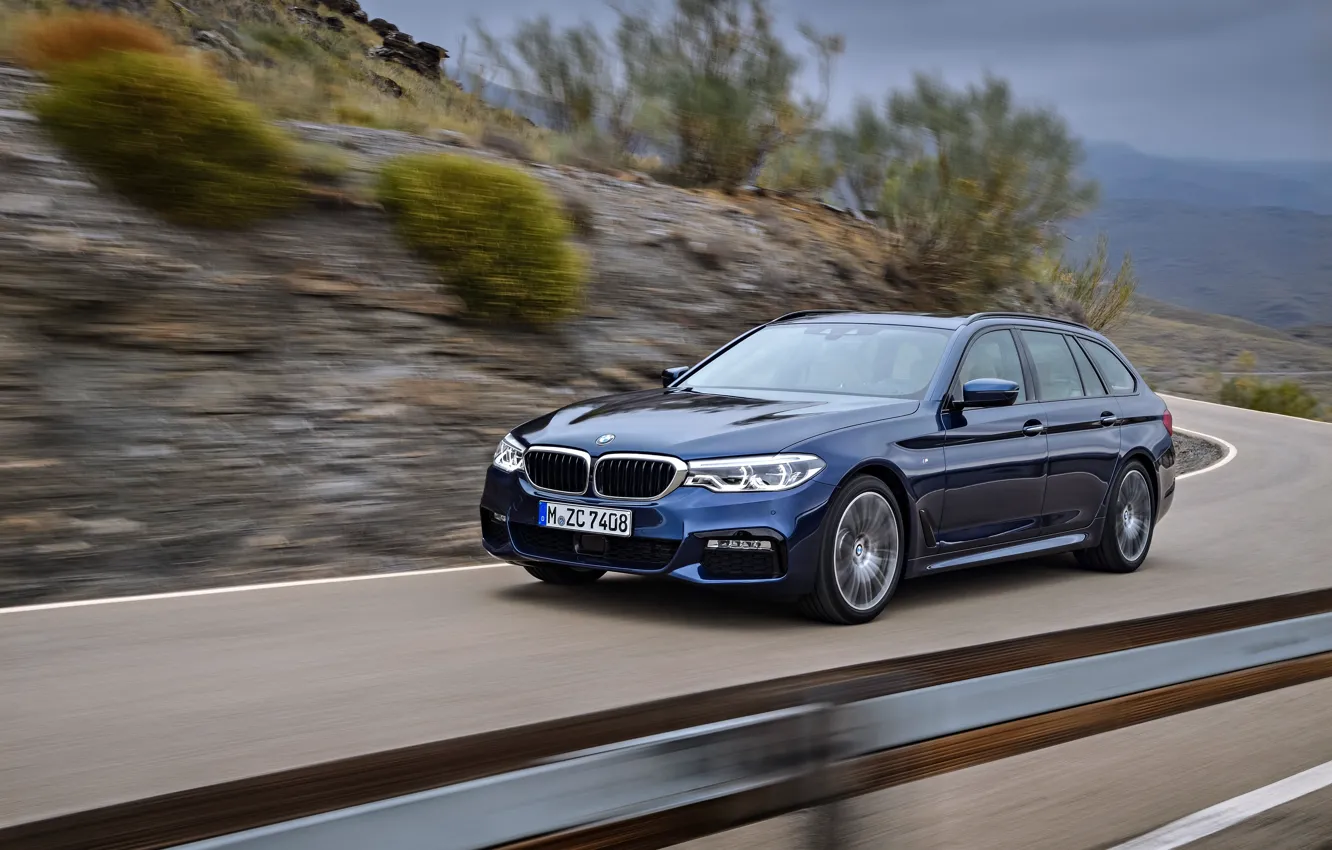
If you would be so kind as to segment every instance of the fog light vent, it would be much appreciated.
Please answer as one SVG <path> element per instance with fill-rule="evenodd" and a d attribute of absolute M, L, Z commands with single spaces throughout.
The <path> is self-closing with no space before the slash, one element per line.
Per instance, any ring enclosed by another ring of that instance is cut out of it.
<path fill-rule="evenodd" d="M 746 551 L 772 551 L 772 541 L 767 540 L 745 539 L 736 539 L 708 539 L 706 549 L 716 549 Z"/>

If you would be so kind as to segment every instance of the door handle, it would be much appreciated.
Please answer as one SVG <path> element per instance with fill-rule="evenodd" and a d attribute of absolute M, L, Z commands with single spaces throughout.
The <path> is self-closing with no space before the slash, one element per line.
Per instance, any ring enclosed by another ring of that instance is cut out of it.
<path fill-rule="evenodd" d="M 1041 422 L 1032 420 L 1028 422 L 1022 429 L 1023 434 L 1027 436 L 1036 436 L 1041 434 L 1045 431 L 1045 426 Z"/>
<path fill-rule="evenodd" d="M 1106 427 L 1110 427 L 1117 424 L 1118 419 L 1112 412 L 1103 412 L 1100 420 L 1100 424 Z"/>

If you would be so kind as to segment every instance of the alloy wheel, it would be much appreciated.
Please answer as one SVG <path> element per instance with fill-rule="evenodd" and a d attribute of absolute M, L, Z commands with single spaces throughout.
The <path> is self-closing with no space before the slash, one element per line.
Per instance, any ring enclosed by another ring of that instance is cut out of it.
<path fill-rule="evenodd" d="M 894 511 L 884 496 L 876 492 L 865 492 L 855 497 L 846 507 L 839 522 L 833 549 L 834 578 L 839 593 L 846 604 L 860 613 L 872 610 L 883 601 L 893 584 L 899 561 L 900 537 Z"/>
<path fill-rule="evenodd" d="M 1143 554 L 1149 542 L 1152 518 L 1152 499 L 1149 486 L 1142 472 L 1135 468 L 1128 472 L 1121 483 L 1114 515 L 1116 540 L 1120 554 L 1129 563 L 1136 562 Z"/>

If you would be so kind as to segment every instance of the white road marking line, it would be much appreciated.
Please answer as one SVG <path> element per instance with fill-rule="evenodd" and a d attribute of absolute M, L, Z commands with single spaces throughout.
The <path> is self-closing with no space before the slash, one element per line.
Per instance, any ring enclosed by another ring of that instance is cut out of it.
<path fill-rule="evenodd" d="M 1332 785 L 1332 761 L 1318 766 L 1193 814 L 1125 843 L 1118 845 L 1110 850 L 1173 850 L 1226 829 L 1252 817 Z"/>
<path fill-rule="evenodd" d="M 1226 452 L 1225 456 L 1215 463 L 1204 468 L 1177 476 L 1176 481 L 1185 479 L 1218 469 L 1227 464 L 1237 456 L 1238 451 L 1234 445 L 1223 439 L 1194 430 L 1176 426 L 1174 430 L 1200 438 L 1212 441 L 1221 445 L 1225 448 Z"/>
<path fill-rule="evenodd" d="M 1332 425 L 1330 421 L 1310 419 L 1272 412 L 1255 410 L 1198 399 L 1169 395 L 1162 393 L 1158 393 L 1163 399 L 1174 400 L 1211 406 L 1228 410 L 1281 418 L 1298 422 Z"/>
<path fill-rule="evenodd" d="M 221 587 L 143 595 L 101 598 L 9 607 L 0 607 L 0 615 L 26 613 L 121 603 L 153 601 L 254 591 L 304 587 L 318 585 L 346 583 L 382 579 L 417 577 L 511 566 L 503 561 L 482 564 L 337 577 Z"/>

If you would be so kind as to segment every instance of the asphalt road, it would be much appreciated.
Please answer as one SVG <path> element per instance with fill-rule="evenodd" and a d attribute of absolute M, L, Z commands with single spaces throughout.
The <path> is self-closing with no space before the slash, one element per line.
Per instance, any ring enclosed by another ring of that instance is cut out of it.
<path fill-rule="evenodd" d="M 778 608 L 677 585 L 616 578 L 582 589 L 547 588 L 510 567 L 0 615 L 0 825 L 343 756 L 774 676 L 1328 585 L 1332 577 L 1325 554 L 1332 548 L 1332 426 L 1171 399 L 1177 424 L 1223 438 L 1239 449 L 1231 463 L 1179 483 L 1175 507 L 1159 529 L 1149 563 L 1129 577 L 1082 573 L 1061 558 L 994 567 L 908 582 L 880 621 L 860 628 L 834 628 L 805 622 Z M 1265 735 L 1290 751 L 1287 761 L 1332 759 L 1330 690 Z M 1094 764 L 1067 765 L 1055 756 L 1077 743 L 1033 756 L 1022 786 L 1069 789 L 1072 769 L 1093 777 Z M 1236 794 L 1270 781 L 1288 765 L 1272 751 L 1270 769 L 1251 753 L 1225 763 Z M 1154 827 L 1188 809 L 1155 820 L 1140 813 L 1106 841 Z M 1094 799 L 1076 797 L 1092 811 L 1114 805 L 1114 785 Z M 1218 801 L 1180 788 L 1175 808 Z M 1165 761 L 1178 765 L 1200 756 L 1184 749 Z M 1263 724 L 1262 711 L 1246 722 Z"/>

